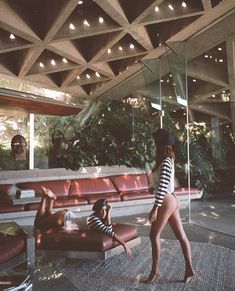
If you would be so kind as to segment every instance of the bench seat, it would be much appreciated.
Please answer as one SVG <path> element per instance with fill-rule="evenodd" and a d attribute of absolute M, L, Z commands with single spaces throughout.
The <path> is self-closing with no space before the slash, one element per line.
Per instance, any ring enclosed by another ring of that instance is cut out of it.
<path fill-rule="evenodd" d="M 51 229 L 40 235 L 36 240 L 36 254 L 43 255 L 51 257 L 61 257 L 95 259 L 105 259 L 117 253 L 123 252 L 123 247 L 119 245 L 119 243 L 115 241 L 110 237 L 100 232 L 97 232 L 93 230 L 66 230 L 63 228 L 56 229 Z M 132 225 L 128 224 L 114 224 L 113 229 L 116 234 L 127 243 L 129 242 L 130 246 L 136 245 L 140 243 L 140 239 L 138 236 L 136 227 Z"/>

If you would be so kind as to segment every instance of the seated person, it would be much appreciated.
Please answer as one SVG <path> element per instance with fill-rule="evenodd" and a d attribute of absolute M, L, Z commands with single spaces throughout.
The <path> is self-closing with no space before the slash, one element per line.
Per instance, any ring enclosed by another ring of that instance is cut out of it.
<path fill-rule="evenodd" d="M 94 212 L 88 217 L 87 221 L 89 229 L 102 232 L 102 233 L 106 234 L 112 238 L 112 239 L 117 241 L 121 245 L 122 245 L 127 255 L 130 256 L 132 255 L 131 251 L 128 245 L 113 231 L 111 221 L 110 213 L 111 207 L 108 203 L 106 199 L 98 199 L 94 204 L 92 209 Z"/>
<path fill-rule="evenodd" d="M 84 229 L 84 218 L 77 217 L 75 213 L 71 211 L 66 209 L 58 211 L 52 214 L 53 203 L 56 198 L 55 194 L 50 190 L 42 187 L 42 197 L 35 219 L 34 224 L 34 228 L 36 232 L 44 232 L 49 229 L 57 227 L 64 227 L 69 230 L 80 229 Z M 87 222 L 89 229 L 101 232 L 109 236 L 114 240 L 115 240 L 122 245 L 127 255 L 130 256 L 132 255 L 131 251 L 128 245 L 117 235 L 113 231 L 111 222 L 110 213 L 111 208 L 108 204 L 106 199 L 98 199 L 94 204 L 92 209 L 94 212 L 88 217 Z"/>

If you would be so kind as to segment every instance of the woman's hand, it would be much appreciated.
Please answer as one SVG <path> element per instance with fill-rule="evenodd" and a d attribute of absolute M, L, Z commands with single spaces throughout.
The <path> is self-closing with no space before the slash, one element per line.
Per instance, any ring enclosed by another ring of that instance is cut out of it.
<path fill-rule="evenodd" d="M 149 220 L 151 223 L 157 220 L 157 217 L 158 207 L 154 205 L 152 209 L 149 214 Z"/>
<path fill-rule="evenodd" d="M 128 257 L 131 257 L 132 255 L 132 253 L 130 247 L 125 243 L 124 242 L 123 246 Z"/>

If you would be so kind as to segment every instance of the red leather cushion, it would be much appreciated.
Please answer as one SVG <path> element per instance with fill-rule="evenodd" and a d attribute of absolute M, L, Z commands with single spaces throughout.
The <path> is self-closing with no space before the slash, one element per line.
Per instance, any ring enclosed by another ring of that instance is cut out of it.
<path fill-rule="evenodd" d="M 17 187 L 21 189 L 32 189 L 35 191 L 35 195 L 38 196 L 41 194 L 41 186 L 43 186 L 51 190 L 57 197 L 68 196 L 69 189 L 71 182 L 71 181 L 67 179 L 68 180 L 55 180 L 49 181 L 29 182 L 25 182 L 17 184 Z"/>
<path fill-rule="evenodd" d="M 74 198 L 70 198 L 66 197 L 66 198 L 63 199 L 63 198 L 55 200 L 53 206 L 53 208 L 64 208 L 76 206 L 87 205 L 88 203 L 89 202 L 85 199 L 80 197 Z M 25 210 L 27 211 L 32 210 L 37 210 L 39 206 L 39 203 L 27 203 L 25 206 Z"/>
<path fill-rule="evenodd" d="M 125 175 L 115 176 L 111 177 L 111 179 L 118 190 L 120 192 L 128 192 L 140 190 L 148 190 L 149 185 L 148 184 L 148 179 L 146 174 L 141 174 L 137 175 Z"/>
<path fill-rule="evenodd" d="M 117 191 L 114 186 L 110 178 L 82 178 L 84 179 L 80 179 L 72 180 L 70 189 L 69 194 L 70 195 L 79 195 L 79 196 L 83 195 L 96 194 L 117 193 Z"/>
<path fill-rule="evenodd" d="M 13 184 L 0 184 L 0 193 L 1 195 L 6 194 L 7 195 L 10 191 L 13 186 Z"/>
<path fill-rule="evenodd" d="M 24 211 L 24 205 L 6 205 L 4 206 L 0 206 L 0 213 L 4 213 L 17 212 Z"/>
<path fill-rule="evenodd" d="M 92 194 L 81 196 L 79 196 L 87 200 L 89 204 L 95 204 L 93 203 L 99 199 L 105 199 L 109 202 L 114 202 L 121 201 L 120 195 L 117 193 L 111 193 L 101 194 L 97 193 L 99 194 Z"/>
<path fill-rule="evenodd" d="M 24 239 L 20 237 L 18 237 L 7 235 L 0 233 L 0 244 L 1 248 L 0 255 L 0 263 L 2 263 L 7 261 L 22 253 L 25 249 L 26 245 L 26 243 Z"/>
<path fill-rule="evenodd" d="M 150 198 L 154 199 L 154 195 L 152 194 L 147 190 L 145 191 L 138 191 L 134 192 L 136 191 L 125 193 L 121 193 L 121 200 L 124 201 L 135 200 L 142 199 L 146 199 Z"/>
<path fill-rule="evenodd" d="M 58 229 L 49 230 L 44 234 L 42 235 L 39 241 L 40 243 L 37 247 L 42 249 L 53 250 L 89 251 L 104 251 L 112 248 L 119 244 L 108 236 L 97 231 L 85 230 L 76 231 L 74 230 L 71 231 L 61 228 Z M 125 241 L 128 241 L 132 239 L 137 237 L 137 229 L 135 226 L 127 224 L 117 224 L 113 226 L 113 228 L 115 233 L 119 236 Z"/>

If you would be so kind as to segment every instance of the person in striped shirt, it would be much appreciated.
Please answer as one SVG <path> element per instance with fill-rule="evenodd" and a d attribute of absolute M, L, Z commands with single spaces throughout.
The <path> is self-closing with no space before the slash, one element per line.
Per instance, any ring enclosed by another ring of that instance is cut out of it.
<path fill-rule="evenodd" d="M 152 249 L 152 266 L 151 271 L 147 279 L 143 280 L 144 283 L 150 283 L 156 279 L 159 275 L 159 266 L 161 246 L 160 245 L 160 234 L 168 221 L 176 237 L 180 241 L 185 261 L 185 269 L 184 282 L 188 282 L 192 279 L 194 272 L 192 265 L 190 244 L 183 228 L 179 212 L 179 201 L 174 192 L 174 185 L 175 173 L 174 162 L 175 156 L 172 145 L 174 144 L 175 140 L 173 134 L 163 129 L 158 129 L 153 135 L 156 147 L 156 159 L 154 168 L 152 170 L 152 174 L 150 177 L 150 189 L 155 197 L 155 202 L 149 214 L 149 220 L 151 223 L 150 237 Z"/>
<path fill-rule="evenodd" d="M 98 199 L 94 204 L 92 209 L 94 212 L 89 216 L 87 220 L 88 228 L 92 230 L 101 232 L 107 235 L 122 245 L 127 255 L 130 256 L 132 255 L 131 251 L 128 245 L 113 231 L 110 214 L 111 207 L 108 203 L 106 199 Z"/>

